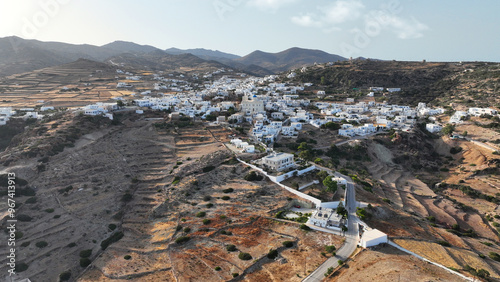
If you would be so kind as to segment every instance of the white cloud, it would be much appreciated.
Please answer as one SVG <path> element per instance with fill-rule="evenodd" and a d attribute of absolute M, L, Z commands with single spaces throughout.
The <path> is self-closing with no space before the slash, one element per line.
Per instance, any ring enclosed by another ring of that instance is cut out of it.
<path fill-rule="evenodd" d="M 365 18 L 365 22 L 376 21 L 382 26 L 390 30 L 396 34 L 399 38 L 404 39 L 408 39 L 419 38 L 423 36 L 423 32 L 429 29 L 428 25 L 423 24 L 413 17 L 407 19 L 394 15 L 386 14 L 382 12 L 372 13 L 371 12 L 370 16 Z"/>
<path fill-rule="evenodd" d="M 248 6 L 253 6 L 259 8 L 263 10 L 275 10 L 281 7 L 292 3 L 297 2 L 297 0 L 252 0 L 248 1 Z"/>
<path fill-rule="evenodd" d="M 324 14 L 323 16 L 323 20 L 328 23 L 335 24 L 339 24 L 344 22 L 351 21 L 358 19 L 361 15 L 361 11 L 366 7 L 359 1 L 336 1 L 333 5 L 326 7 L 322 9 Z"/>
<path fill-rule="evenodd" d="M 317 17 L 313 14 L 307 14 L 305 15 L 295 16 L 291 18 L 291 21 L 296 24 L 300 26 L 309 27 L 322 27 L 322 22 L 315 19 L 313 18 Z"/>
<path fill-rule="evenodd" d="M 292 17 L 291 20 L 295 24 L 306 27 L 313 27 L 322 28 L 326 32 L 341 30 L 337 25 L 356 20 L 362 16 L 362 12 L 365 7 L 360 1 L 349 1 L 339 0 L 334 3 L 325 7 L 318 7 L 319 13 L 308 13 Z"/>

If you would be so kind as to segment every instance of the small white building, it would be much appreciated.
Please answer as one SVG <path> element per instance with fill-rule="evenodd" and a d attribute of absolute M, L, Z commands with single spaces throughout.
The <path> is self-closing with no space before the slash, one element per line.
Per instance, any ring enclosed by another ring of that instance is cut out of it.
<path fill-rule="evenodd" d="M 470 115 L 478 117 L 484 114 L 491 115 L 496 115 L 497 113 L 497 111 L 493 109 L 489 108 L 469 108 L 468 112 Z"/>
<path fill-rule="evenodd" d="M 302 130 L 302 123 L 300 122 L 292 122 L 291 124 L 291 128 L 292 127 L 299 131 Z"/>
<path fill-rule="evenodd" d="M 229 142 L 232 144 L 237 147 L 239 147 L 239 146 L 243 141 L 239 139 L 233 139 Z"/>
<path fill-rule="evenodd" d="M 402 91 L 401 90 L 401 88 L 387 88 L 387 91 L 391 93 L 396 92 Z"/>
<path fill-rule="evenodd" d="M 43 111 L 41 112 L 46 111 L 52 110 L 56 109 L 52 106 L 44 106 L 40 108 L 40 111 Z"/>
<path fill-rule="evenodd" d="M 312 214 L 309 220 L 309 223 L 319 227 L 328 228 L 334 227 L 337 228 L 341 225 L 342 221 L 342 216 L 336 213 L 336 209 L 331 208 L 319 207 Z"/>
<path fill-rule="evenodd" d="M 278 153 L 276 154 L 272 154 L 262 158 L 262 163 L 264 166 L 276 171 L 281 171 L 291 167 L 295 166 L 293 154 L 285 153 Z"/>
<path fill-rule="evenodd" d="M 254 153 L 255 151 L 255 146 L 253 145 L 248 145 L 243 148 L 243 152 L 250 153 Z"/>
<path fill-rule="evenodd" d="M 431 123 L 433 124 L 426 124 L 426 130 L 432 133 L 436 133 L 441 131 L 442 130 L 442 126 L 441 126 L 437 124 Z"/>
<path fill-rule="evenodd" d="M 376 229 L 369 229 L 367 228 L 363 233 L 360 239 L 359 244 L 361 247 L 366 248 L 378 245 L 384 243 L 388 243 L 388 239 L 387 234 L 384 233 Z"/>
<path fill-rule="evenodd" d="M 468 113 L 464 111 L 456 111 L 452 117 L 450 117 L 449 123 L 462 123 L 464 118 L 468 116 Z"/>
<path fill-rule="evenodd" d="M 102 113 L 99 110 L 95 109 L 85 109 L 84 114 L 85 115 L 96 116 Z"/>
<path fill-rule="evenodd" d="M 272 114 L 271 112 L 271 116 L 273 119 L 282 120 L 284 117 L 284 113 L 282 112 L 273 112 Z"/>

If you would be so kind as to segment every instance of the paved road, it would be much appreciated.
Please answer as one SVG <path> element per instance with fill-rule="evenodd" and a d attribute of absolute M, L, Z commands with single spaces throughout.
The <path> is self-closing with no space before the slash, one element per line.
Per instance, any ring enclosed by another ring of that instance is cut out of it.
<path fill-rule="evenodd" d="M 348 181 L 346 190 L 347 188 L 346 208 L 348 211 L 348 230 L 345 235 L 346 239 L 344 245 L 336 252 L 336 256 L 330 258 L 302 281 L 311 282 L 320 281 L 325 278 L 324 274 L 327 272 L 330 267 L 336 268 L 338 265 L 338 260 L 340 259 L 344 261 L 356 250 L 358 242 L 358 225 L 355 219 L 356 217 L 356 205 L 354 184 L 351 179 L 347 177 Z"/>
<path fill-rule="evenodd" d="M 477 141 L 470 138 L 466 138 L 468 137 L 464 138 L 466 140 L 471 142 L 475 144 L 483 147 L 490 150 L 494 151 L 498 151 L 498 148 L 496 148 L 487 144 L 483 142 Z"/>

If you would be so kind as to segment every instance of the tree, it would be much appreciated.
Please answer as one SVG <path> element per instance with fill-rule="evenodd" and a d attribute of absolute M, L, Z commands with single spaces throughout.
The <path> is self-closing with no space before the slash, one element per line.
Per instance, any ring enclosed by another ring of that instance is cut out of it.
<path fill-rule="evenodd" d="M 309 150 L 312 148 L 305 142 L 303 142 L 299 144 L 298 150 L 302 151 Z"/>
<path fill-rule="evenodd" d="M 117 106 L 120 108 L 124 107 L 125 105 L 125 104 L 122 100 L 118 100 L 117 102 Z"/>
<path fill-rule="evenodd" d="M 329 176 L 328 172 L 323 170 L 321 170 L 321 171 L 317 173 L 317 176 L 318 178 L 321 182 L 324 181 L 325 178 Z"/>
<path fill-rule="evenodd" d="M 465 130 L 462 134 L 465 138 L 468 134 L 467 130 L 466 132 Z"/>
<path fill-rule="evenodd" d="M 321 125 L 321 128 L 323 128 L 331 130 L 339 130 L 341 127 L 341 125 L 337 123 L 332 122 L 328 122 L 325 124 Z"/>
<path fill-rule="evenodd" d="M 323 162 L 323 159 L 322 159 L 318 157 L 318 159 L 317 157 L 314 161 L 314 163 L 319 164 L 323 164 L 324 160 Z"/>
<path fill-rule="evenodd" d="M 486 270 L 484 269 L 480 269 L 478 270 L 477 271 L 477 276 L 482 278 L 486 278 L 485 279 L 489 277 L 490 277 L 490 273 Z"/>
<path fill-rule="evenodd" d="M 346 218 L 348 213 L 347 208 L 346 210 L 342 203 L 343 202 L 340 202 L 336 210 L 336 213 L 340 215 L 342 215 L 342 217 Z"/>
<path fill-rule="evenodd" d="M 323 180 L 323 184 L 326 188 L 326 191 L 329 192 L 334 192 L 336 191 L 338 187 L 337 185 L 337 181 L 332 180 L 333 177 L 332 176 L 328 176 Z"/>
<path fill-rule="evenodd" d="M 455 125 L 449 124 L 446 125 L 446 126 L 442 128 L 441 133 L 444 135 L 450 135 L 454 132 L 455 128 Z"/>
<path fill-rule="evenodd" d="M 323 85 L 327 84 L 326 83 L 326 79 L 323 75 L 320 79 L 321 81 L 319 82 Z"/>
<path fill-rule="evenodd" d="M 313 156 L 311 152 L 308 150 L 304 150 L 299 153 L 298 157 L 303 159 L 306 160 L 311 160 Z"/>

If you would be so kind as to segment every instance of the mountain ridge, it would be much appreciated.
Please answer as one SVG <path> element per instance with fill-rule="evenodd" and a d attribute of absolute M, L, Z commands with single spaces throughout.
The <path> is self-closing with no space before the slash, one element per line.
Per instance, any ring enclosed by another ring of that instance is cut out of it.
<path fill-rule="evenodd" d="M 0 76 L 4 76 L 31 71 L 72 62 L 81 58 L 101 62 L 106 62 L 110 59 L 125 54 L 134 54 L 155 67 L 165 66 L 167 62 L 174 63 L 178 68 L 182 63 L 182 58 L 186 59 L 186 64 L 192 67 L 194 62 L 205 64 L 211 61 L 213 66 L 220 64 L 259 76 L 274 74 L 285 71 L 316 63 L 322 63 L 347 59 L 340 56 L 327 53 L 320 50 L 314 50 L 295 47 L 276 53 L 269 53 L 257 50 L 243 57 L 217 50 L 212 50 L 201 48 L 183 50 L 176 48 L 170 48 L 165 50 L 149 45 L 141 45 L 133 42 L 117 40 L 101 46 L 86 44 L 75 44 L 51 41 L 46 42 L 32 39 L 24 39 L 14 36 L 0 38 Z M 191 54 L 203 61 L 197 60 L 191 57 L 168 58 L 163 54 L 174 56 Z M 153 56 L 163 58 L 160 62 L 150 62 Z M 132 58 L 124 56 L 128 59 Z"/>

